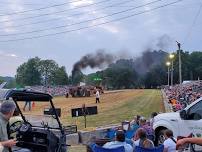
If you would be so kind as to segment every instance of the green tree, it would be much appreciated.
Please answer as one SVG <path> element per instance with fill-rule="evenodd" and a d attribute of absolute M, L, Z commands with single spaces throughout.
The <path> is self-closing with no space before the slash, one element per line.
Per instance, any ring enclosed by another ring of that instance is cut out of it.
<path fill-rule="evenodd" d="M 13 79 L 11 80 L 7 83 L 5 87 L 9 89 L 11 88 L 15 88 L 16 86 L 16 81 L 17 80 Z"/>
<path fill-rule="evenodd" d="M 4 82 L 3 78 L 2 80 L 0 76 L 0 84 Z"/>
<path fill-rule="evenodd" d="M 197 80 L 198 78 L 202 79 L 202 52 L 193 52 L 190 54 L 190 58 L 189 60 L 191 64 L 190 63 L 190 67 L 191 75 L 193 80 Z"/>
<path fill-rule="evenodd" d="M 53 83 L 56 85 L 67 85 L 68 83 L 68 75 L 67 74 L 64 66 L 57 68 L 54 72 Z"/>
<path fill-rule="evenodd" d="M 48 85 L 53 85 L 54 83 L 54 77 L 56 73 L 56 72 L 59 68 L 58 64 L 53 60 L 41 60 L 40 63 L 39 70 L 41 74 L 42 78 L 42 82 L 45 86 Z"/>
<path fill-rule="evenodd" d="M 39 71 L 39 65 L 40 59 L 37 57 L 30 59 L 26 62 L 21 65 L 17 68 L 16 80 L 17 84 L 24 86 L 40 85 L 41 83 L 41 75 Z"/>
<path fill-rule="evenodd" d="M 63 85 L 68 83 L 68 77 L 64 66 L 60 67 L 58 65 L 54 60 L 41 60 L 40 58 L 36 57 L 35 58 L 29 59 L 29 60 L 18 67 L 17 70 L 16 78 L 17 86 L 21 86 L 21 87 L 25 86 L 42 85 L 40 84 L 47 85 Z"/>
<path fill-rule="evenodd" d="M 71 77 L 72 79 L 72 84 L 76 85 L 83 81 L 84 77 L 85 77 L 83 73 L 79 70 L 75 71 L 73 76 Z"/>
<path fill-rule="evenodd" d="M 92 74 L 88 74 L 85 79 L 86 84 L 92 85 L 96 85 L 96 82 L 94 80 L 95 77 L 97 77 L 97 74 L 95 73 L 90 73 Z"/>
<path fill-rule="evenodd" d="M 150 69 L 149 73 L 148 71 L 147 73 L 144 77 L 144 86 L 147 88 L 157 88 L 159 86 L 163 85 L 167 85 L 167 72 L 168 71 L 164 70 L 168 68 L 164 66 L 166 65 L 160 64 L 162 65 L 157 65 Z"/>
<path fill-rule="evenodd" d="M 135 70 L 130 68 L 130 67 L 113 66 L 108 68 L 104 71 L 104 76 L 107 82 L 109 88 L 110 87 L 111 87 L 115 89 L 130 88 L 134 88 L 136 84 L 136 82 L 138 78 L 137 79 L 137 74 Z"/>

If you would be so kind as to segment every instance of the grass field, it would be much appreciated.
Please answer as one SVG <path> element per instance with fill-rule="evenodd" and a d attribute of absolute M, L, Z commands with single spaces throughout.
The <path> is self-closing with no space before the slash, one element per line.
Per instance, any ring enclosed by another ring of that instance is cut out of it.
<path fill-rule="evenodd" d="M 62 115 L 61 120 L 64 125 L 73 124 L 77 124 L 79 129 L 84 129 L 84 117 L 72 118 L 71 115 L 71 108 L 81 107 L 82 104 L 86 104 L 86 106 L 91 106 L 98 105 L 98 114 L 91 116 L 87 116 L 87 127 L 90 129 L 97 127 L 106 125 L 119 123 L 124 120 L 132 120 L 133 116 L 138 114 L 146 117 L 150 117 L 151 112 L 158 111 L 165 111 L 162 102 L 162 98 L 160 90 L 152 90 L 142 89 L 140 90 L 125 90 L 118 92 L 114 92 L 102 94 L 100 99 L 101 103 L 95 105 L 95 97 L 72 98 L 72 97 L 68 98 L 62 97 L 55 97 L 53 101 L 54 101 L 55 106 L 62 109 Z M 37 102 L 31 112 L 25 112 L 33 115 L 37 114 L 39 115 L 43 114 L 43 109 L 49 104 L 45 103 L 39 103 Z M 20 105 L 23 106 L 23 103 Z"/>

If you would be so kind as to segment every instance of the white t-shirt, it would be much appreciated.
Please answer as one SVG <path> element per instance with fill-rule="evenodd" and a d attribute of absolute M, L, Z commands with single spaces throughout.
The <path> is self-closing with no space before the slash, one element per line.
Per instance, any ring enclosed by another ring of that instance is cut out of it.
<path fill-rule="evenodd" d="M 135 146 L 139 146 L 140 140 L 140 139 L 137 140 L 133 142 L 133 146 L 135 149 Z"/>
<path fill-rule="evenodd" d="M 96 98 L 100 98 L 100 94 L 99 91 L 96 91 Z"/>
<path fill-rule="evenodd" d="M 166 149 L 167 147 L 168 151 L 169 152 L 176 152 L 176 143 L 171 139 L 169 138 L 165 140 L 163 144 Z"/>
<path fill-rule="evenodd" d="M 112 141 L 113 142 L 109 142 L 103 145 L 104 148 L 112 149 L 115 148 L 122 146 L 124 146 L 125 152 L 133 152 L 133 150 L 132 146 L 126 143 L 126 142 Z"/>

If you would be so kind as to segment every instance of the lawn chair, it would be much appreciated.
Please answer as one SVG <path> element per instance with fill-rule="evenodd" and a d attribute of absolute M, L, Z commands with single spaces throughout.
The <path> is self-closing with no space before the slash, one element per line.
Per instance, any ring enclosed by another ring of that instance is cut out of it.
<path fill-rule="evenodd" d="M 116 134 L 116 130 L 114 129 L 109 129 L 107 132 L 107 136 L 105 136 L 111 140 L 113 140 L 114 139 Z"/>
<path fill-rule="evenodd" d="M 110 149 L 104 148 L 95 144 L 94 144 L 90 146 L 92 147 L 91 148 L 93 152 L 125 152 L 124 146 L 121 146 L 116 148 Z"/>
<path fill-rule="evenodd" d="M 129 139 L 132 139 L 133 135 L 134 137 L 134 132 L 136 131 L 132 130 L 127 130 L 125 133 L 125 137 Z"/>
<path fill-rule="evenodd" d="M 135 152 L 163 152 L 164 148 L 164 145 L 160 145 L 160 146 L 153 148 L 145 148 L 138 146 L 135 147 Z"/>
<path fill-rule="evenodd" d="M 135 133 L 139 127 L 140 126 L 137 126 L 131 129 L 126 131 L 125 133 L 125 137 L 129 139 L 132 139 L 135 134 Z"/>

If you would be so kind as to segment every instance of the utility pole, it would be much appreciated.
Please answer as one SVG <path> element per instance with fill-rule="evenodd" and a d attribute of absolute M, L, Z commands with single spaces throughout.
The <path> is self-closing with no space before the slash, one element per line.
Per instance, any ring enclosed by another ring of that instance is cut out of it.
<path fill-rule="evenodd" d="M 168 81 L 167 79 L 168 85 L 168 87 L 170 83 L 169 79 L 170 81 L 170 65 L 171 63 L 170 62 L 166 62 L 167 68 L 168 66 L 168 70 L 167 73 L 168 71 L 167 75 Z"/>
<path fill-rule="evenodd" d="M 171 86 L 173 86 L 173 70 L 174 72 L 173 65 L 173 61 L 175 56 L 173 55 L 175 54 L 170 54 L 169 57 L 171 61 Z"/>
<path fill-rule="evenodd" d="M 181 44 L 177 41 L 176 40 L 177 43 L 179 56 L 179 80 L 180 86 L 182 83 L 182 78 L 181 65 Z"/>

